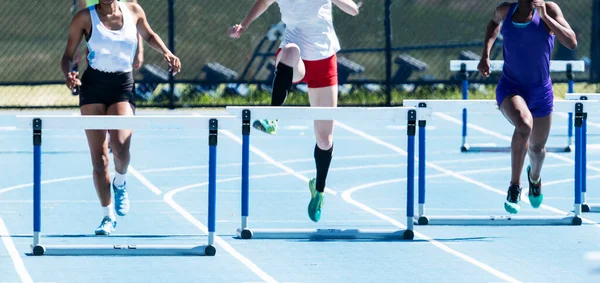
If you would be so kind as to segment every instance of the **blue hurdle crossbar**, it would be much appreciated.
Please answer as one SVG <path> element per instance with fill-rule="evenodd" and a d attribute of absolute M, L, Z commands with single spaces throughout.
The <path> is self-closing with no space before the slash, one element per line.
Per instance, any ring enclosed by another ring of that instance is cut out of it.
<path fill-rule="evenodd" d="M 600 104 L 595 101 L 582 101 L 554 100 L 555 110 L 566 112 L 571 111 L 575 112 L 575 160 L 574 173 L 575 179 L 574 192 L 574 213 L 566 215 L 548 216 L 505 215 L 495 216 L 459 215 L 454 216 L 440 215 L 427 215 L 425 206 L 426 196 L 426 179 L 420 176 L 425 176 L 426 164 L 425 151 L 419 151 L 419 176 L 418 204 L 419 210 L 418 215 L 415 219 L 415 224 L 422 225 L 493 225 L 497 226 L 504 225 L 508 226 L 525 225 L 581 225 L 582 221 L 581 217 L 582 205 L 582 178 L 584 170 L 581 166 L 581 161 L 585 146 L 585 133 L 582 129 L 583 122 L 588 112 L 600 111 Z M 429 109 L 433 112 L 456 112 L 466 108 L 470 111 L 473 109 L 477 112 L 490 113 L 497 111 L 495 100 L 404 100 L 403 105 L 409 107 L 424 107 Z M 422 123 L 420 136 L 425 136 L 426 124 Z"/>
<path fill-rule="evenodd" d="M 568 80 L 568 93 L 574 93 L 574 72 L 585 72 L 585 62 L 581 60 L 574 61 L 550 60 L 550 72 L 565 72 Z M 476 60 L 450 60 L 450 71 L 460 72 L 462 80 L 462 98 L 468 101 L 469 93 L 468 86 L 469 88 L 468 72 L 478 72 L 477 67 L 480 61 Z M 462 109 L 462 139 L 461 152 L 509 152 L 511 147 L 485 146 L 471 145 L 467 143 L 467 109 Z M 572 112 L 568 112 L 568 140 L 566 146 L 551 147 L 547 147 L 547 152 L 555 152 L 559 153 L 572 151 L 573 124 L 573 119 Z M 500 60 L 492 60 L 490 66 L 490 72 L 495 72 L 502 71 L 503 67 L 504 61 Z"/>
<path fill-rule="evenodd" d="M 37 256 L 42 255 L 119 255 L 142 256 L 152 255 L 161 256 L 171 255 L 178 256 L 188 255 L 203 256 L 214 256 L 216 252 L 214 241 L 216 226 L 216 188 L 217 142 L 219 121 L 226 120 L 232 126 L 233 116 L 207 117 L 195 115 L 191 116 L 85 116 L 59 115 L 19 115 L 16 117 L 17 129 L 33 130 L 33 176 L 34 182 L 33 189 L 33 235 L 32 254 Z M 42 160 L 42 130 L 98 130 L 115 129 L 164 130 L 183 129 L 208 130 L 209 134 L 208 199 L 208 245 L 84 245 L 43 245 L 41 241 L 42 211 L 41 207 L 42 199 L 41 180 Z"/>
<path fill-rule="evenodd" d="M 600 203 L 592 204 L 587 202 L 586 198 L 587 192 L 587 147 L 582 147 L 582 154 L 581 158 L 582 166 L 582 212 L 600 212 Z M 600 93 L 572 93 L 566 95 L 566 100 L 589 100 L 600 101 Z M 584 115 L 582 122 L 582 130 L 584 133 L 584 142 L 587 146 L 587 115 Z"/>
<path fill-rule="evenodd" d="M 419 110 L 411 107 L 281 107 L 230 107 L 226 108 L 228 113 L 242 119 L 242 182 L 241 227 L 237 229 L 237 237 L 243 239 L 377 239 L 412 240 L 414 236 L 414 179 L 416 122 L 426 120 L 429 115 L 428 109 Z M 407 124 L 407 201 L 406 205 L 407 228 L 403 230 L 393 229 L 316 229 L 312 228 L 304 229 L 272 229 L 250 228 L 248 219 L 249 215 L 249 200 L 250 196 L 249 175 L 250 136 L 252 119 L 256 120 L 265 119 L 278 119 L 280 123 L 284 121 L 303 120 L 351 120 L 365 116 L 372 120 L 387 121 L 394 121 Z M 419 139 L 419 147 L 424 147 Z"/>

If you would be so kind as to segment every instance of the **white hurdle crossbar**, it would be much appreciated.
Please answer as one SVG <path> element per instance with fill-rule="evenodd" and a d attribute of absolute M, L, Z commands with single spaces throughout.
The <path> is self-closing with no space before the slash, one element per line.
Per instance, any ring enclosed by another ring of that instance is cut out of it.
<path fill-rule="evenodd" d="M 17 129 L 33 130 L 33 204 L 34 218 L 32 254 L 37 256 L 42 255 L 124 255 L 139 256 L 154 255 L 158 256 L 179 255 L 213 256 L 217 253 L 214 244 L 216 216 L 216 151 L 219 126 L 227 125 L 231 126 L 236 117 L 230 116 L 220 116 L 212 117 L 191 115 L 187 116 L 109 116 L 39 115 L 17 115 L 16 120 Z M 41 241 L 42 206 L 41 185 L 42 155 L 41 151 L 42 141 L 42 134 L 44 130 L 67 130 L 97 130 L 120 129 L 143 130 L 168 130 L 183 129 L 204 130 L 208 131 L 209 149 L 208 172 L 209 176 L 208 209 L 208 243 L 204 245 L 52 245 L 44 245 Z"/>
<path fill-rule="evenodd" d="M 420 110 L 410 107 L 227 107 L 228 113 L 242 119 L 241 129 L 242 133 L 242 163 L 241 214 L 241 226 L 237 231 L 238 238 L 245 239 L 365 239 L 412 240 L 414 236 L 413 228 L 414 210 L 414 177 L 416 120 L 427 120 L 430 114 L 427 109 Z M 281 121 L 302 120 L 341 120 L 354 119 L 358 117 L 363 117 L 373 120 L 393 121 L 407 125 L 408 152 L 407 157 L 407 205 L 406 209 L 407 229 L 403 230 L 393 229 L 272 229 L 248 228 L 250 185 L 249 180 L 250 132 L 252 120 L 268 119 Z"/>
<path fill-rule="evenodd" d="M 575 182 L 574 189 L 575 193 L 573 214 L 553 216 L 519 216 L 515 215 L 497 216 L 459 215 L 454 216 L 438 215 L 427 215 L 425 207 L 426 199 L 426 161 L 425 150 L 419 150 L 418 179 L 418 215 L 415 219 L 415 224 L 422 225 L 534 225 L 581 225 L 582 221 L 581 216 L 582 206 L 581 195 L 582 169 L 580 160 L 585 135 L 581 127 L 585 113 L 600 110 L 600 104 L 595 101 L 580 101 L 556 100 L 554 104 L 557 111 L 572 111 L 575 115 L 576 144 L 575 151 L 575 164 L 574 168 Z M 495 100 L 404 100 L 404 106 L 413 107 L 417 106 L 428 108 L 432 111 L 445 112 L 454 112 L 466 109 L 487 113 L 497 111 Z M 426 124 L 419 122 L 419 143 L 424 144 Z"/>
<path fill-rule="evenodd" d="M 593 212 L 595 213 L 600 212 L 600 203 L 590 204 L 592 203 L 587 203 L 587 147 L 583 147 L 581 160 L 582 164 L 582 212 Z M 600 93 L 572 93 L 566 95 L 566 100 L 589 100 L 600 101 Z M 583 137 L 584 139 L 584 144 L 588 145 L 587 144 L 587 115 L 584 115 L 582 122 L 582 131 L 585 133 Z"/>
<path fill-rule="evenodd" d="M 565 72 L 568 82 L 568 93 L 574 93 L 574 72 L 585 72 L 585 62 L 581 60 L 572 61 L 564 60 L 550 60 L 550 72 Z M 468 100 L 469 94 L 468 89 L 469 87 L 468 72 L 478 72 L 477 66 L 480 60 L 450 60 L 450 71 L 460 72 L 462 81 L 462 96 L 463 100 Z M 462 109 L 462 139 L 461 152 L 506 152 L 510 151 L 510 147 L 480 146 L 467 144 L 467 109 Z M 566 146 L 551 147 L 547 147 L 548 152 L 572 152 L 573 122 L 572 112 L 568 112 L 568 138 Z M 490 63 L 490 72 L 501 72 L 504 64 L 504 60 L 492 60 Z"/>

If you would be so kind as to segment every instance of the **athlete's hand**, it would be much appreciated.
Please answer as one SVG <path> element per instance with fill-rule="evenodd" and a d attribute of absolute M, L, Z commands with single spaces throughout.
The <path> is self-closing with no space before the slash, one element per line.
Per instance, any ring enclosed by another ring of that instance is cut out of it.
<path fill-rule="evenodd" d="M 547 18 L 546 4 L 544 0 L 534 0 L 533 3 L 534 7 L 537 11 L 541 18 L 544 20 Z"/>
<path fill-rule="evenodd" d="M 65 77 L 67 86 L 72 92 L 76 86 L 80 86 L 81 85 L 81 81 L 78 78 L 78 72 L 73 71 L 68 73 L 67 74 Z"/>
<path fill-rule="evenodd" d="M 490 76 L 490 67 L 491 63 L 489 59 L 490 58 L 481 58 L 477 68 L 482 75 L 487 78 L 488 77 Z"/>
<path fill-rule="evenodd" d="M 138 69 L 142 67 L 144 60 L 144 58 L 143 53 L 142 55 L 140 51 L 140 53 L 136 55 L 134 59 L 133 66 L 134 69 Z"/>
<path fill-rule="evenodd" d="M 163 56 L 165 60 L 169 65 L 169 72 L 170 72 L 174 75 L 175 75 L 181 71 L 181 63 L 179 58 L 170 52 L 163 55 Z"/>
<path fill-rule="evenodd" d="M 242 34 L 245 29 L 241 24 L 236 24 L 228 30 L 228 35 L 233 38 L 239 38 Z"/>

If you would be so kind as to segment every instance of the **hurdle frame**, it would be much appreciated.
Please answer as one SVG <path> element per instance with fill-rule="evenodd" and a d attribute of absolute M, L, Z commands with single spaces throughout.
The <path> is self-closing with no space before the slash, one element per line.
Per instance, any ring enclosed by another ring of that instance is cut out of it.
<path fill-rule="evenodd" d="M 240 107 L 228 106 L 227 112 L 242 119 L 242 144 L 241 225 L 236 231 L 237 238 L 246 240 L 255 239 L 307 239 L 311 240 L 344 239 L 410 240 L 414 239 L 414 196 L 415 146 L 416 126 L 417 120 L 426 120 L 429 115 L 428 109 L 423 109 L 419 112 L 413 107 L 286 107 Z M 375 117 L 380 120 L 403 120 L 407 126 L 407 181 L 406 186 L 407 192 L 406 209 L 407 229 L 275 229 L 249 228 L 249 200 L 250 196 L 249 173 L 251 120 L 286 116 L 285 120 L 305 120 L 308 116 L 312 120 L 341 120 L 336 114 L 347 117 L 357 117 L 357 110 L 368 111 L 379 114 Z M 418 145 L 421 147 L 421 140 Z M 399 113 L 403 113 L 402 118 Z"/>
<path fill-rule="evenodd" d="M 130 116 L 106 115 L 87 115 L 83 116 L 63 115 L 16 115 L 17 129 L 23 129 L 32 130 L 33 146 L 33 231 L 31 254 L 35 256 L 50 255 L 96 255 L 161 256 L 214 256 L 216 252 L 215 243 L 216 221 L 216 172 L 219 119 L 233 119 L 233 116 L 209 117 L 196 115 L 190 116 Z M 186 129 L 203 129 L 208 130 L 209 155 L 208 160 L 208 240 L 206 245 L 122 245 L 118 244 L 66 245 L 42 245 L 42 185 L 41 177 L 42 167 L 42 130 L 64 130 L 68 129 L 74 130 L 139 129 L 143 130 Z M 185 121 L 179 119 L 183 117 L 187 120 Z M 72 123 L 61 123 L 68 121 Z"/>
<path fill-rule="evenodd" d="M 585 72 L 585 62 L 581 60 L 550 60 L 550 72 L 565 72 L 568 82 L 568 93 L 574 93 L 574 72 Z M 462 100 L 468 100 L 469 94 L 469 87 L 468 72 L 478 72 L 477 66 L 480 61 L 474 60 L 450 60 L 450 71 L 455 72 L 459 72 L 462 80 Z M 467 144 L 467 124 L 467 109 L 462 109 L 462 139 L 461 152 L 510 152 L 510 146 L 505 147 L 499 146 L 475 146 Z M 567 146 L 563 147 L 547 147 L 547 152 L 564 153 L 572 152 L 573 129 L 573 113 L 568 111 L 568 129 Z M 498 71 L 502 71 L 504 60 L 492 60 L 490 63 L 490 72 Z"/>
<path fill-rule="evenodd" d="M 587 147 L 588 146 L 582 147 L 582 153 L 581 160 L 583 169 L 582 174 L 582 212 L 587 213 L 589 212 L 596 213 L 600 212 L 600 203 L 596 203 L 592 204 L 587 202 Z M 565 99 L 570 100 L 591 100 L 600 101 L 600 93 L 569 93 L 571 94 L 566 94 Z M 585 133 L 583 137 L 586 145 L 587 145 L 587 113 L 583 116 L 582 125 L 582 131 Z"/>
<path fill-rule="evenodd" d="M 573 214 L 557 216 L 525 216 L 511 215 L 489 216 L 465 215 L 427 215 L 425 206 L 426 202 L 426 160 L 425 151 L 419 151 L 419 157 L 418 172 L 419 176 L 418 197 L 418 215 L 413 221 L 418 225 L 459 225 L 463 226 L 472 225 L 515 226 L 522 225 L 569 225 L 578 226 L 582 224 L 581 214 L 582 210 L 582 185 L 585 168 L 581 161 L 586 144 L 585 133 L 582 128 L 584 119 L 588 116 L 586 111 L 600 111 L 600 105 L 592 101 L 579 101 L 555 100 L 555 108 L 563 110 L 572 110 L 575 114 L 575 142 L 574 189 L 575 194 L 574 201 L 574 210 Z M 467 104 L 475 102 L 466 100 L 404 100 L 404 106 L 428 107 L 434 113 L 434 106 L 441 107 L 450 112 L 465 109 Z M 478 109 L 484 113 L 494 108 L 495 100 L 477 100 L 482 103 Z M 426 137 L 426 122 L 419 123 L 420 139 Z M 586 102 L 589 107 L 584 108 Z"/>

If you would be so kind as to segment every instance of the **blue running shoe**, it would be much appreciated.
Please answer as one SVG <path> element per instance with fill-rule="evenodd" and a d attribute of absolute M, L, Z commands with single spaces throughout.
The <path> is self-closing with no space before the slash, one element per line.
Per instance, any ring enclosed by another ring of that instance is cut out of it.
<path fill-rule="evenodd" d="M 537 183 L 535 183 L 531 180 L 530 176 L 531 166 L 528 166 L 526 171 L 527 171 L 528 180 L 529 184 L 529 188 L 528 197 L 532 207 L 534 208 L 538 208 L 541 206 L 544 197 L 542 193 L 542 187 L 541 178 L 539 179 Z"/>
<path fill-rule="evenodd" d="M 96 228 L 95 233 L 97 235 L 109 235 L 115 230 L 117 223 L 116 221 L 112 220 L 109 216 L 105 216 L 102 221 L 98 228 Z"/>
<path fill-rule="evenodd" d="M 520 200 L 521 190 L 522 190 L 520 186 L 518 185 L 511 184 L 511 185 L 508 190 L 507 194 L 507 198 L 504 204 L 504 207 L 506 211 L 512 214 L 517 214 L 522 206 L 519 204 Z"/>
<path fill-rule="evenodd" d="M 125 216 L 129 211 L 130 207 L 130 203 L 126 189 L 126 181 L 123 185 L 118 187 L 113 184 L 113 188 L 115 203 L 115 210 L 118 216 Z"/>
<path fill-rule="evenodd" d="M 308 206 L 308 214 L 310 219 L 314 222 L 318 222 L 320 220 L 322 205 L 323 207 L 324 193 L 316 191 L 316 185 L 315 187 L 316 181 L 315 177 L 309 181 L 309 187 L 311 194 L 311 199 Z"/>

